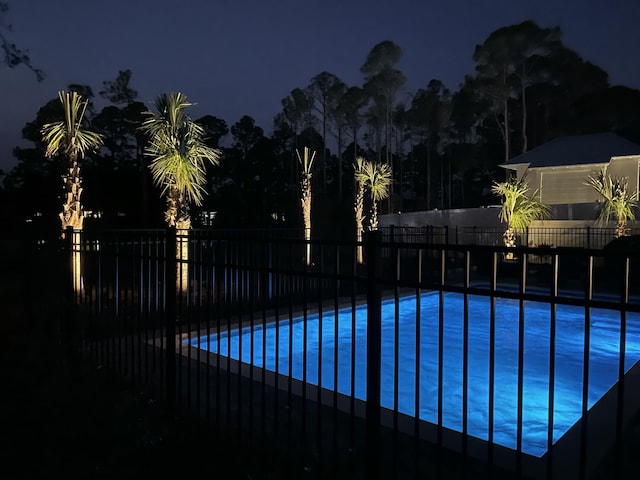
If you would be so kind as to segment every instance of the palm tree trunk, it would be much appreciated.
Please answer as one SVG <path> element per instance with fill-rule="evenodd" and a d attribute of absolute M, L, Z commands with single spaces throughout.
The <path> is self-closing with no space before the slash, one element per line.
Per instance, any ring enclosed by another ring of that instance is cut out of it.
<path fill-rule="evenodd" d="M 176 285 L 178 292 L 183 293 L 187 292 L 188 280 L 188 269 L 189 247 L 188 234 L 191 227 L 191 220 L 189 214 L 183 201 L 182 195 L 177 189 L 171 188 L 167 197 L 167 209 L 165 212 L 165 220 L 168 226 L 176 226 Z"/>
<path fill-rule="evenodd" d="M 308 187 L 304 188 L 302 197 L 301 202 L 303 213 L 304 235 L 305 242 L 306 246 L 305 262 L 307 266 L 311 265 L 311 246 L 310 242 L 311 238 L 311 200 L 310 183 Z"/>
<path fill-rule="evenodd" d="M 363 221 L 364 199 L 364 184 L 359 184 L 355 200 L 355 204 L 354 208 L 355 212 L 356 240 L 358 244 L 356 248 L 356 252 L 357 260 L 358 264 L 362 264 L 364 260 L 363 259 L 363 248 L 361 244 L 362 240 L 363 228 Z"/>
<path fill-rule="evenodd" d="M 82 297 L 84 293 L 84 284 L 82 272 L 81 237 L 83 231 L 74 229 L 72 233 L 72 254 L 71 258 L 72 264 L 71 266 L 72 270 L 72 277 L 74 292 L 77 296 Z"/>
<path fill-rule="evenodd" d="M 80 168 L 77 159 L 77 154 L 71 154 L 69 160 L 69 166 L 68 171 L 63 180 L 64 184 L 65 198 L 62 211 L 59 216 L 62 230 L 65 231 L 69 226 L 76 230 L 82 230 L 83 226 L 83 218 L 84 216 L 81 205 L 81 198 L 82 190 L 80 172 Z"/>
<path fill-rule="evenodd" d="M 503 240 L 506 247 L 510 247 L 511 248 L 516 246 L 516 234 L 513 228 L 510 227 L 504 232 L 503 236 Z"/>
<path fill-rule="evenodd" d="M 68 171 L 63 180 L 64 184 L 65 198 L 62 211 L 59 215 L 61 222 L 63 239 L 67 228 L 72 227 L 72 246 L 71 265 L 73 286 L 75 294 L 81 296 L 84 292 L 81 263 L 81 243 L 80 238 L 83 225 L 83 219 L 84 215 L 81 205 L 81 198 L 82 190 L 80 172 L 80 168 L 78 162 L 77 155 L 75 152 L 70 154 Z"/>
<path fill-rule="evenodd" d="M 377 230 L 378 226 L 377 213 L 377 202 L 373 201 L 372 202 L 372 210 L 370 222 L 370 227 L 371 231 L 373 231 Z"/>

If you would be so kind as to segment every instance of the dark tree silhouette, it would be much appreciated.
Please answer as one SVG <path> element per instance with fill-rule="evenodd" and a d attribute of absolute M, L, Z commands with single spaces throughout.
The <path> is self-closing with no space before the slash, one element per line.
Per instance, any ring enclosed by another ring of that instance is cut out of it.
<path fill-rule="evenodd" d="M 6 15 L 10 7 L 8 2 L 0 2 L 0 47 L 3 51 L 4 57 L 3 62 L 10 68 L 14 68 L 23 65 L 34 72 L 38 81 L 42 81 L 47 77 L 41 69 L 34 67 L 29 56 L 28 51 L 20 49 L 15 43 L 12 43 L 8 36 L 12 30 L 12 25 L 6 22 Z"/>

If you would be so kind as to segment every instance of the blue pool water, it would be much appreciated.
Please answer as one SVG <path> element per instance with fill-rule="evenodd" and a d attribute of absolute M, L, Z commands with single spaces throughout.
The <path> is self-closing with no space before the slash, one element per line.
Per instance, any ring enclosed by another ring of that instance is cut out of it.
<path fill-rule="evenodd" d="M 416 314 L 416 297 L 402 298 L 398 304 L 399 319 L 398 324 L 398 412 L 415 416 L 416 318 L 420 318 L 420 371 L 419 416 L 423 420 L 437 424 L 437 407 L 439 295 L 430 293 L 421 295 L 420 312 Z M 356 307 L 353 326 L 351 308 L 338 311 L 337 324 L 333 311 L 307 317 L 306 381 L 318 386 L 318 362 L 322 365 L 320 386 L 334 390 L 334 356 L 336 347 L 338 368 L 337 388 L 340 393 L 351 395 L 351 349 L 355 347 L 355 397 L 366 400 L 366 306 Z M 548 423 L 550 305 L 528 301 L 525 306 L 523 397 L 523 452 L 541 457 L 546 452 Z M 252 339 L 250 327 L 191 340 L 192 345 L 238 360 L 241 340 L 242 362 L 250 363 L 253 348 L 253 365 L 303 380 L 304 324 L 302 319 L 280 321 L 277 346 L 275 323 L 254 326 Z M 581 417 L 585 310 L 581 307 L 558 305 L 557 310 L 554 403 L 554 443 Z M 516 448 L 519 302 L 515 300 L 496 299 L 495 329 L 494 442 L 509 448 Z M 488 440 L 490 303 L 487 297 L 469 296 L 468 433 L 481 439 Z M 463 339 L 463 296 L 448 292 L 444 295 L 443 392 L 443 426 L 462 432 Z M 589 408 L 617 382 L 620 332 L 620 312 L 591 309 L 589 369 Z M 382 304 L 381 405 L 393 409 L 394 397 L 394 342 L 395 302 L 389 301 Z M 628 313 L 627 321 L 625 372 L 640 358 L 640 315 Z M 293 355 L 289 363 L 290 337 Z"/>

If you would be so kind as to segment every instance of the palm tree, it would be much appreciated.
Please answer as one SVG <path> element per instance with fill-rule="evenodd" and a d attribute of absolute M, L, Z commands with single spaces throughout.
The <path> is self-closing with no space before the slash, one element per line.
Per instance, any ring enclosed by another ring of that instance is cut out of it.
<path fill-rule="evenodd" d="M 371 202 L 370 231 L 376 231 L 378 226 L 377 211 L 377 203 L 382 200 L 386 199 L 389 195 L 389 190 L 392 180 L 391 168 L 389 164 L 380 162 L 376 163 L 364 161 L 362 171 L 357 177 L 358 181 L 363 180 L 366 188 L 369 192 Z"/>
<path fill-rule="evenodd" d="M 363 250 L 360 244 L 362 240 L 362 236 L 364 229 L 363 225 L 364 217 L 364 200 L 366 179 L 364 173 L 364 166 L 366 162 L 364 158 L 358 155 L 353 165 L 354 169 L 354 176 L 356 183 L 356 192 L 354 201 L 355 223 L 356 228 L 357 254 L 357 262 L 362 265 L 363 261 Z"/>
<path fill-rule="evenodd" d="M 144 113 L 148 118 L 143 122 L 141 128 L 149 137 L 149 143 L 143 154 L 151 159 L 150 168 L 155 186 L 162 187 L 162 194 L 166 195 L 167 207 L 165 213 L 165 221 L 169 227 L 175 227 L 182 238 L 191 227 L 190 204 L 201 206 L 205 194 L 206 174 L 206 164 L 219 165 L 221 151 L 206 145 L 203 128 L 190 119 L 185 110 L 192 105 L 184 94 L 176 91 L 158 96 L 155 102 L 156 113 L 148 111 Z M 188 259 L 188 242 L 178 240 L 177 260 Z M 178 286 L 181 290 L 186 284 L 188 271 L 178 264 Z"/>
<path fill-rule="evenodd" d="M 311 246 L 310 242 L 311 238 L 311 197 L 312 189 L 311 183 L 313 162 L 317 152 L 311 150 L 307 147 L 304 147 L 302 157 L 297 149 L 296 151 L 297 157 L 302 169 L 301 174 L 301 204 L 303 216 L 304 232 L 304 236 L 306 244 L 306 265 L 311 265 Z"/>
<path fill-rule="evenodd" d="M 84 116 L 88 102 L 76 92 L 59 91 L 58 95 L 63 109 L 64 120 L 46 124 L 42 127 L 41 132 L 46 148 L 45 155 L 50 158 L 62 153 L 66 159 L 67 165 L 63 180 L 65 197 L 60 216 L 63 239 L 68 226 L 73 229 L 73 251 L 71 260 L 72 278 L 75 292 L 79 294 L 83 293 L 83 285 L 81 271 L 81 260 L 79 248 L 79 236 L 75 233 L 82 230 L 84 217 L 81 200 L 82 190 L 79 160 L 88 152 L 97 149 L 102 143 L 102 135 L 84 128 Z"/>
<path fill-rule="evenodd" d="M 71 227 L 75 230 L 82 230 L 84 217 L 81 201 L 82 190 L 79 160 L 88 152 L 97 149 L 102 143 L 102 136 L 83 127 L 84 117 L 88 102 L 76 92 L 59 91 L 58 95 L 63 108 L 64 119 L 57 122 L 45 124 L 41 131 L 46 148 L 46 156 L 50 158 L 60 154 L 65 156 L 67 163 L 67 168 L 63 178 L 65 197 L 62 211 L 59 215 L 63 232 L 67 227 Z"/>
<path fill-rule="evenodd" d="M 167 205 L 165 220 L 168 226 L 174 226 L 179 230 L 188 229 L 192 226 L 189 211 L 189 204 L 201 205 L 205 194 L 206 174 L 206 164 L 219 165 L 221 151 L 205 144 L 203 128 L 190 119 L 185 110 L 192 105 L 184 94 L 171 92 L 158 97 L 155 102 L 157 113 L 145 112 L 148 117 L 143 123 L 141 128 L 149 137 L 149 143 L 144 153 L 151 159 L 150 168 L 154 183 L 162 189 L 162 194 L 166 195 Z"/>
<path fill-rule="evenodd" d="M 597 219 L 600 224 L 607 224 L 612 217 L 616 219 L 615 236 L 618 237 L 628 235 L 627 222 L 635 220 L 634 210 L 638 205 L 638 192 L 630 193 L 628 189 L 628 182 L 627 178 L 612 178 L 606 171 L 606 167 L 603 167 L 597 175 L 588 177 L 586 184 L 590 186 L 603 198 L 603 202 L 599 203 L 597 215 Z"/>
<path fill-rule="evenodd" d="M 507 225 L 507 228 L 503 235 L 503 240 L 506 247 L 516 247 L 516 231 L 520 229 L 524 229 L 534 220 L 542 219 L 550 217 L 550 210 L 548 206 L 544 204 L 536 198 L 538 192 L 536 191 L 530 196 L 528 195 L 529 187 L 524 178 L 518 179 L 514 177 L 502 182 L 494 182 L 491 191 L 502 198 L 502 208 L 499 215 L 501 221 Z"/>

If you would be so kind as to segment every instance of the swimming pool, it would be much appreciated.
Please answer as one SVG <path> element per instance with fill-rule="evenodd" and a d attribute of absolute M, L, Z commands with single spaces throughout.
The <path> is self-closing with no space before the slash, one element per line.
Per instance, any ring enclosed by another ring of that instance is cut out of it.
<path fill-rule="evenodd" d="M 366 306 L 358 306 L 353 317 L 351 308 L 339 310 L 337 322 L 333 311 L 307 316 L 306 381 L 330 389 L 334 389 L 334 359 L 337 353 L 337 391 L 351 396 L 351 375 L 353 371 L 355 384 L 354 396 L 366 400 Z M 420 319 L 420 365 L 419 418 L 437 424 L 438 414 L 438 342 L 439 296 L 436 292 L 420 295 L 420 312 L 416 312 L 416 297 L 401 298 L 398 304 L 398 412 L 415 416 L 416 318 Z M 550 304 L 526 302 L 524 307 L 523 426 L 522 451 L 540 458 L 546 451 L 549 410 Z M 250 328 L 236 329 L 190 340 L 191 345 L 238 360 L 241 342 L 242 362 L 249 363 L 253 352 L 253 365 L 303 380 L 304 322 L 298 318 L 281 320 L 278 328 L 274 322 L 254 325 L 252 337 Z M 557 305 L 553 438 L 556 442 L 581 417 L 585 312 L 584 307 Z M 519 301 L 496 298 L 495 322 L 494 443 L 516 449 Z M 490 300 L 486 297 L 469 295 L 468 398 L 468 434 L 487 441 L 489 430 L 489 362 Z M 462 432 L 463 341 L 463 295 L 447 292 L 443 297 L 444 326 L 443 359 L 443 426 Z M 620 313 L 611 310 L 591 309 L 588 408 L 592 407 L 618 380 L 620 327 Z M 382 307 L 381 406 L 393 409 L 394 398 L 395 324 L 395 301 L 384 301 Z M 640 359 L 640 314 L 627 313 L 625 372 Z M 355 351 L 353 370 L 351 364 L 352 346 Z M 319 362 L 321 367 L 321 379 L 318 383 Z"/>

